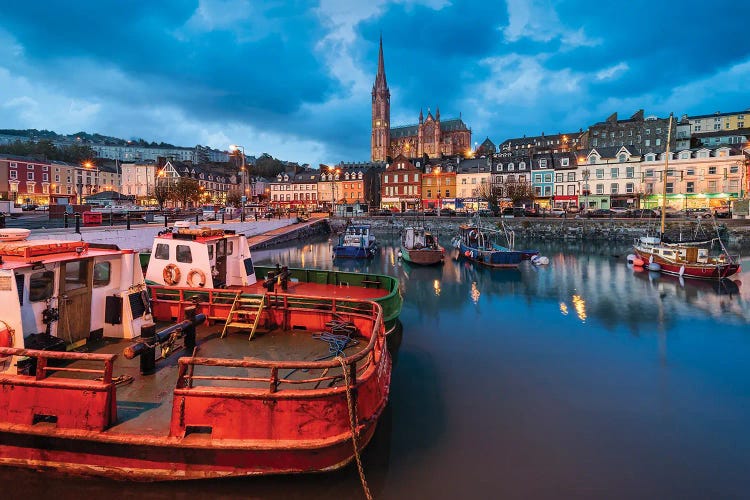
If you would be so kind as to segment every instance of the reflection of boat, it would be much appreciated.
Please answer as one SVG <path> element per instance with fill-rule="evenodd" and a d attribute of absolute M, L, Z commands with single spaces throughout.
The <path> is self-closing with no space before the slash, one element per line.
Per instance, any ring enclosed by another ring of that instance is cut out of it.
<path fill-rule="evenodd" d="M 142 325 L 140 342 L 113 339 L 87 346 L 87 353 L 23 350 L 23 336 L 12 347 L 0 350 L 0 464 L 63 472 L 67 474 L 145 481 L 200 479 L 267 474 L 329 471 L 346 465 L 370 441 L 389 394 L 391 362 L 386 345 L 381 308 L 373 302 L 268 294 L 259 298 L 244 296 L 261 304 L 254 312 L 261 327 L 249 343 L 247 335 L 216 335 L 216 328 L 203 324 L 208 317 L 220 322 L 231 317 L 236 292 L 224 289 L 178 290 L 152 286 L 150 304 L 154 320 L 176 324 L 157 332 L 156 325 Z M 15 374 L 16 361 L 22 357 L 36 360 L 36 376 Z M 176 362 L 157 362 L 157 351 L 161 360 L 178 351 L 184 354 Z M 336 346 L 318 339 L 336 334 Z M 19 293 L 9 289 L 6 300 Z M 66 366 L 51 365 L 64 360 Z"/>
<path fill-rule="evenodd" d="M 401 238 L 401 244 L 400 248 L 401 256 L 404 260 L 415 264 L 428 265 L 436 264 L 442 262 L 444 257 L 445 251 L 443 247 L 439 245 L 437 237 L 423 227 L 413 226 L 409 226 L 404 229 Z"/>
<path fill-rule="evenodd" d="M 459 232 L 458 237 L 454 241 L 455 245 L 459 250 L 459 255 L 472 261 L 492 267 L 517 267 L 523 259 L 523 252 L 511 250 L 496 244 L 491 240 L 497 232 L 486 230 L 475 224 L 463 224 L 459 226 Z"/>
<path fill-rule="evenodd" d="M 727 278 L 712 280 L 687 280 L 677 275 L 661 274 L 657 272 L 639 270 L 638 272 L 634 272 L 634 276 L 641 280 L 667 282 L 686 290 L 699 290 L 717 295 L 726 295 L 731 296 L 739 294 L 741 282 Z M 639 268 L 635 267 L 634 271 Z"/>
<path fill-rule="evenodd" d="M 739 256 L 730 255 L 724 246 L 720 238 L 716 238 L 724 251 L 718 256 L 709 256 L 709 249 L 696 246 L 696 242 L 682 243 L 665 240 L 665 220 L 667 209 L 662 209 L 661 214 L 661 223 L 659 236 L 644 236 L 638 239 L 634 245 L 635 254 L 642 259 L 649 269 L 686 278 L 711 279 L 724 279 L 737 273 L 740 269 Z M 669 172 L 668 165 L 670 154 L 669 146 L 671 134 L 672 116 L 670 114 L 664 172 Z M 662 207 L 666 207 L 667 181 L 663 182 Z"/>
<path fill-rule="evenodd" d="M 177 228 L 157 236 L 154 240 L 151 254 L 143 258 L 147 267 L 146 278 L 148 283 L 180 288 L 198 289 L 207 288 L 226 288 L 259 295 L 271 291 L 318 297 L 350 298 L 375 301 L 382 306 L 387 330 L 392 330 L 401 311 L 402 299 L 399 291 L 398 280 L 394 277 L 378 274 L 266 266 L 254 266 L 246 236 L 234 232 L 203 227 L 197 229 Z"/>
<path fill-rule="evenodd" d="M 334 258 L 353 258 L 358 259 L 367 258 L 371 258 L 375 255 L 376 243 L 375 236 L 371 234 L 371 228 L 369 224 L 349 224 L 346 228 L 344 233 L 340 236 L 338 244 L 334 246 L 333 251 Z"/>

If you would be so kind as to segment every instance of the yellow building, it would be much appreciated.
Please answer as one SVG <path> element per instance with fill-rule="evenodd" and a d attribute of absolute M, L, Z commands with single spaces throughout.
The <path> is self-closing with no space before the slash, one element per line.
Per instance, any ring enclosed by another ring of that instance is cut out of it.
<path fill-rule="evenodd" d="M 442 208 L 447 205 L 454 206 L 456 195 L 456 173 L 451 166 L 427 166 L 422 177 L 422 207 L 426 209 L 438 208 Z"/>
<path fill-rule="evenodd" d="M 708 132 L 734 130 L 746 128 L 750 128 L 750 109 L 744 111 L 730 112 L 723 113 L 719 112 L 707 115 L 687 116 L 693 134 L 700 134 Z"/>

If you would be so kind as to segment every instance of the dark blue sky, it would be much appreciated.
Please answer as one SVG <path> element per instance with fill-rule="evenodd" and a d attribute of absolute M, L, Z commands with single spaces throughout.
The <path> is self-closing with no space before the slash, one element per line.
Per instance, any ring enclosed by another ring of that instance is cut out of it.
<path fill-rule="evenodd" d="M 640 0 L 617 2 L 581 0 L 566 1 L 406 0 L 323 0 L 319 2 L 236 0 L 129 2 L 114 0 L 40 2 L 8 0 L 0 10 L 0 128 L 47 128 L 64 134 L 83 131 L 190 146 L 200 143 L 222 149 L 233 143 L 244 145 L 248 154 L 269 153 L 277 157 L 311 164 L 369 160 L 370 93 L 377 66 L 378 37 L 382 32 L 387 76 L 392 94 L 392 125 L 416 123 L 420 109 L 440 107 L 443 120 L 461 114 L 479 143 L 488 136 L 497 144 L 510 137 L 583 129 L 616 111 L 626 117 L 643 107 L 647 115 L 699 114 L 750 109 L 750 51 L 749 34 L 750 2 L 738 0 L 659 2 Z"/>

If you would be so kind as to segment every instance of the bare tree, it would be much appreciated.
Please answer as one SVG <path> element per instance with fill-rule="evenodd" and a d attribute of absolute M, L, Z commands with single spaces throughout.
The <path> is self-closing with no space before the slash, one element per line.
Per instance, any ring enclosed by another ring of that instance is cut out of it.
<path fill-rule="evenodd" d="M 523 203 L 533 204 L 535 197 L 534 189 L 531 183 L 525 181 L 521 182 L 517 180 L 512 180 L 504 183 L 502 186 L 506 198 L 509 198 L 515 207 Z"/>
<path fill-rule="evenodd" d="M 176 200 L 182 203 L 183 208 L 187 208 L 189 202 L 191 201 L 196 202 L 200 200 L 201 194 L 199 183 L 197 180 L 185 177 L 181 177 L 174 186 L 172 190 Z"/>
<path fill-rule="evenodd" d="M 499 211 L 500 198 L 503 196 L 503 189 L 498 185 L 490 183 L 483 183 L 478 187 L 476 196 L 488 203 L 488 208 L 494 212 Z"/>

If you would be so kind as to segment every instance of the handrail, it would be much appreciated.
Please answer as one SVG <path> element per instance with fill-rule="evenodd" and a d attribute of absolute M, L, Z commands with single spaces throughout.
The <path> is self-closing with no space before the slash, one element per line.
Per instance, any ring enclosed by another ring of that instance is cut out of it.
<path fill-rule="evenodd" d="M 340 375 L 324 376 L 294 380 L 279 376 L 279 370 L 299 370 L 322 369 L 326 373 L 329 369 L 339 367 L 341 363 L 337 360 L 305 361 L 273 361 L 248 359 L 236 360 L 218 358 L 184 357 L 178 360 L 179 369 L 177 389 L 192 388 L 194 380 L 221 380 L 245 382 L 268 382 L 270 392 L 277 392 L 279 384 L 289 384 L 318 383 L 338 379 Z M 314 296 L 298 296 L 291 294 L 275 293 L 264 295 L 269 307 L 278 307 L 288 310 L 311 310 L 319 313 L 323 311 L 318 307 L 326 304 L 326 312 L 333 314 L 345 314 L 365 318 L 375 318 L 372 324 L 372 331 L 367 346 L 361 350 L 344 358 L 345 365 L 355 365 L 364 358 L 369 357 L 369 361 L 359 368 L 355 368 L 352 375 L 365 372 L 371 366 L 383 362 L 384 340 L 383 310 L 380 305 L 371 301 Z M 201 294 L 208 298 L 210 302 L 198 302 L 210 306 L 215 305 L 212 299 L 216 296 L 228 295 L 235 296 L 236 292 L 201 288 L 171 288 L 154 286 L 150 288 L 155 301 L 167 303 L 190 304 L 196 303 L 188 297 Z M 270 369 L 269 377 L 232 377 L 224 375 L 193 375 L 194 366 L 212 366 L 228 368 L 247 368 Z M 243 294 L 244 297 L 262 296 L 255 294 Z M 381 355 L 376 360 L 376 352 Z"/>
<path fill-rule="evenodd" d="M 114 360 L 117 358 L 117 354 L 99 354 L 89 353 L 67 352 L 45 351 L 20 348 L 14 348 L 0 347 L 0 355 L 11 356 L 15 356 L 32 357 L 37 359 L 36 372 L 36 379 L 39 380 L 46 378 L 47 372 L 56 371 L 62 372 L 85 373 L 97 373 L 103 375 L 102 384 L 111 384 L 112 378 Z M 95 361 L 104 363 L 104 369 L 98 370 L 81 368 L 61 367 L 50 367 L 46 365 L 48 359 L 75 361 Z"/>

